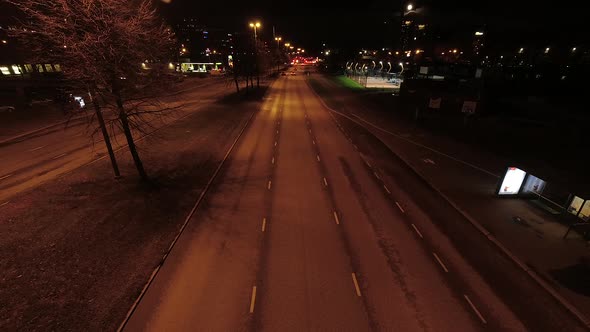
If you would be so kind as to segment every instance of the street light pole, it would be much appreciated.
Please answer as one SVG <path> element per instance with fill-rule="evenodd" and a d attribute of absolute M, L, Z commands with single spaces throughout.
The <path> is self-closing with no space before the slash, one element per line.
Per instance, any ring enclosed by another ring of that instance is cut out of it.
<path fill-rule="evenodd" d="M 275 37 L 275 41 L 277 42 L 277 75 L 279 74 L 280 58 L 281 58 L 280 53 L 280 45 L 282 38 L 283 37 Z"/>
<path fill-rule="evenodd" d="M 255 60 L 255 64 L 257 79 L 257 87 L 259 87 L 259 78 L 260 76 L 258 62 L 257 42 L 257 28 L 261 27 L 261 22 L 254 22 L 256 23 L 251 22 L 250 24 L 249 22 L 249 26 L 254 29 L 254 44 Z"/>
<path fill-rule="evenodd" d="M 257 39 L 257 27 L 258 29 L 261 25 L 260 22 L 251 23 L 253 22 L 249 23 L 249 26 L 254 29 L 254 38 L 256 42 Z"/>

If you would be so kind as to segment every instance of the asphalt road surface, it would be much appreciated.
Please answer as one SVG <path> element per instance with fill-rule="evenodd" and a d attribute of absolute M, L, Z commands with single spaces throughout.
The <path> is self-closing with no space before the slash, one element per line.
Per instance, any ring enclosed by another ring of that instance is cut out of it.
<path fill-rule="evenodd" d="M 84 122 L 78 122 L 67 127 L 58 128 L 52 131 L 41 133 L 11 144 L 0 146 L 1 161 L 0 166 L 0 205 L 8 201 L 10 197 L 18 193 L 35 187 L 42 183 L 89 163 L 106 156 L 106 147 L 99 131 L 92 140 L 90 134 L 96 126 L 96 121 L 90 127 Z M 162 99 L 168 107 L 185 106 L 182 110 L 176 110 L 165 118 L 151 117 L 150 121 L 149 133 L 199 109 L 199 107 L 212 101 L 221 94 L 232 92 L 232 87 L 218 79 L 210 81 L 175 93 Z M 117 131 L 111 139 L 114 149 L 124 148 L 126 144 L 125 138 L 121 131 Z M 145 134 L 135 133 L 136 140 L 140 140 Z"/>
<path fill-rule="evenodd" d="M 412 222 L 426 213 L 418 211 L 411 220 L 407 217 L 410 198 L 393 196 L 380 175 L 349 140 L 307 84 L 303 75 L 280 77 L 269 90 L 265 103 L 245 133 L 206 199 L 196 212 L 124 327 L 128 331 L 370 331 L 431 331 L 526 330 L 522 323 L 453 247 L 446 237 L 424 219 L 423 223 Z"/>

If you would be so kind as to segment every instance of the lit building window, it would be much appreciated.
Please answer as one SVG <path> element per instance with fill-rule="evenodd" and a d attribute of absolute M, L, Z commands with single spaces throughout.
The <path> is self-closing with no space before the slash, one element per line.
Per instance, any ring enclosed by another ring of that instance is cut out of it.
<path fill-rule="evenodd" d="M 52 68 L 51 64 L 45 64 L 45 68 L 46 72 L 53 72 L 53 68 Z"/>
<path fill-rule="evenodd" d="M 56 72 L 61 72 L 61 66 L 59 64 L 55 64 L 54 67 Z"/>
<path fill-rule="evenodd" d="M 44 72 L 43 65 L 39 64 L 37 64 L 35 65 L 37 72 L 41 73 Z"/>
<path fill-rule="evenodd" d="M 4 75 L 11 75 L 11 73 L 8 67 L 0 67 L 0 72 Z"/>
<path fill-rule="evenodd" d="M 418 25 L 418 27 L 419 30 L 423 30 L 427 27 L 426 26 L 425 24 L 422 24 Z"/>
<path fill-rule="evenodd" d="M 33 69 L 31 64 L 26 64 L 24 65 L 25 67 L 25 71 L 29 73 L 33 72 Z"/>
<path fill-rule="evenodd" d="M 12 69 L 14 73 L 18 75 L 22 74 L 22 71 L 20 66 L 16 65 L 12 65 Z"/>

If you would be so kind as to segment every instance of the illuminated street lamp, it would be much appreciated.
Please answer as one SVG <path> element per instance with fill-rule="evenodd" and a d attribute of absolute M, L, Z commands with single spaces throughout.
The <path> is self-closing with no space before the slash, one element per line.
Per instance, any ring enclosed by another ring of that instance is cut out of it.
<path fill-rule="evenodd" d="M 290 47 L 290 45 L 292 44 L 288 43 L 283 44 L 286 46 L 284 47 L 288 47 L 286 48 Z"/>
<path fill-rule="evenodd" d="M 253 22 L 249 23 L 249 26 L 254 29 L 254 39 L 257 40 L 257 28 L 259 28 L 261 27 L 261 23 L 259 22 L 251 23 Z"/>
<path fill-rule="evenodd" d="M 407 10 L 410 11 L 413 9 L 413 5 L 412 4 L 408 4 L 407 6 Z"/>

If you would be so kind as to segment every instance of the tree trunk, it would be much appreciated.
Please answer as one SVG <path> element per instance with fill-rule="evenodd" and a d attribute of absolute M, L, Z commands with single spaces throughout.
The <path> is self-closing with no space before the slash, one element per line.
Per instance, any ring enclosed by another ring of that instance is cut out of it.
<path fill-rule="evenodd" d="M 120 173 L 111 143 L 105 123 L 103 118 L 101 109 L 97 99 L 95 90 L 91 95 L 95 111 L 103 136 L 108 152 L 111 162 L 115 176 L 116 177 L 120 177 Z"/>
<path fill-rule="evenodd" d="M 237 75 L 235 76 L 234 77 L 234 81 L 236 88 L 238 94 L 240 91 L 238 79 Z"/>
<path fill-rule="evenodd" d="M 130 129 L 127 115 L 124 109 L 121 97 L 119 93 L 116 93 L 116 100 L 119 111 L 119 118 L 121 122 L 124 132 L 129 148 L 131 154 L 138 172 L 142 180 L 146 182 L 149 181 L 147 174 L 144 169 L 142 162 L 137 151 L 135 143 Z"/>

